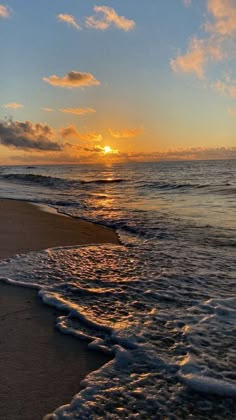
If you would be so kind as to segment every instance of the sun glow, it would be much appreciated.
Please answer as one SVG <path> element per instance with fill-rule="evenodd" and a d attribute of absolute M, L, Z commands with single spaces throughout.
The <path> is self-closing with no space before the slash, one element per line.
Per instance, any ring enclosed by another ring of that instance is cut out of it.
<path fill-rule="evenodd" d="M 103 149 L 104 154 L 107 154 L 112 153 L 112 150 L 110 146 L 104 146 Z"/>

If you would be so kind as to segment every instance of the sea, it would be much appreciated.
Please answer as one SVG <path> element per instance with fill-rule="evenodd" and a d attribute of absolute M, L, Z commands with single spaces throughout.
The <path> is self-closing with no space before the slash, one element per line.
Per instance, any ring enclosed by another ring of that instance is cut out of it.
<path fill-rule="evenodd" d="M 120 245 L 101 245 L 62 247 L 17 256 L 0 262 L 0 277 L 8 282 L 37 288 L 44 303 L 67 311 L 56 320 L 60 331 L 87 341 L 89 348 L 98 349 L 111 355 L 112 359 L 98 370 L 89 374 L 84 380 L 82 390 L 66 405 L 57 408 L 50 418 L 57 419 L 158 419 L 162 420 L 189 419 L 236 419 L 236 160 L 216 161 L 191 161 L 86 165 L 42 166 L 0 166 L 0 197 L 24 200 L 53 208 L 62 213 L 114 228 L 120 240 Z"/>

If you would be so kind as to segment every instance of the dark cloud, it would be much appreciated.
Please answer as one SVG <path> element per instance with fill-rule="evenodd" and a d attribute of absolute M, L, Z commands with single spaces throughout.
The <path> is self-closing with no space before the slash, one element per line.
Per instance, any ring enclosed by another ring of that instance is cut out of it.
<path fill-rule="evenodd" d="M 50 126 L 39 123 L 34 124 L 29 121 L 22 122 L 9 120 L 10 121 L 0 121 L 0 144 L 7 147 L 25 150 L 50 151 L 61 151 L 61 146 L 57 142 L 53 141 L 53 131 Z"/>
<path fill-rule="evenodd" d="M 44 77 L 43 80 L 51 85 L 60 87 L 69 88 L 78 88 L 88 86 L 96 85 L 100 85 L 100 82 L 90 73 L 85 73 L 77 71 L 69 71 L 65 76 L 61 77 L 55 76 L 57 75 L 53 75 L 49 77 Z"/>
<path fill-rule="evenodd" d="M 85 148 L 82 150 L 89 152 L 93 152 L 97 153 L 98 152 L 102 152 L 104 151 L 104 147 L 103 147 L 99 145 L 89 148 L 90 147 L 86 148 Z"/>

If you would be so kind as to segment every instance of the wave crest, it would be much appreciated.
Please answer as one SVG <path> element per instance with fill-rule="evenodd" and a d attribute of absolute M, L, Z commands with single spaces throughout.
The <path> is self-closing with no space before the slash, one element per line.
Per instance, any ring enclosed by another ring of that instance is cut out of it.
<path fill-rule="evenodd" d="M 120 178 L 109 179 L 95 179 L 86 181 L 86 180 L 65 179 L 65 178 L 54 177 L 43 175 L 28 173 L 16 174 L 18 173 L 11 173 L 7 174 L 1 175 L 1 178 L 5 180 L 9 180 L 14 182 L 39 184 L 42 186 L 54 188 L 60 188 L 74 186 L 78 185 L 83 186 L 90 185 L 105 184 L 103 185 L 109 184 L 125 182 L 125 180 Z"/>

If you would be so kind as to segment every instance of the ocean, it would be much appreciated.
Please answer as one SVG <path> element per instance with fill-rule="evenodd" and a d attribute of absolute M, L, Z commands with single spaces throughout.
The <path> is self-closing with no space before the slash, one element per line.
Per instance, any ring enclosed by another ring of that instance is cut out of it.
<path fill-rule="evenodd" d="M 16 256 L 0 262 L 0 277 L 13 283 L 37 287 L 44 303 L 69 311 L 57 320 L 57 326 L 62 332 L 72 334 L 87 341 L 90 348 L 96 348 L 114 356 L 112 360 L 97 371 L 89 374 L 83 382 L 84 387 L 68 405 L 60 407 L 54 412 L 53 419 L 235 419 L 236 407 L 236 252 L 236 161 L 205 161 L 49 166 L 0 166 L 0 197 L 24 200 L 52 207 L 60 212 L 115 228 L 122 245 L 101 245 L 58 248 Z"/>

